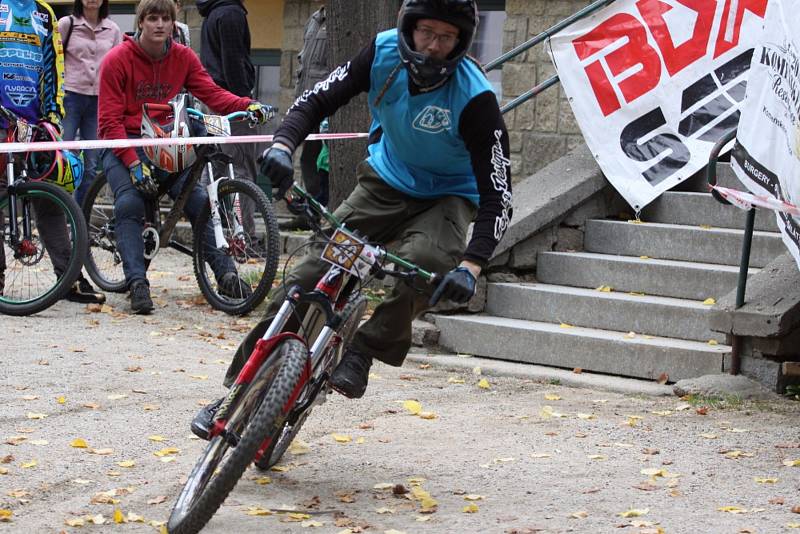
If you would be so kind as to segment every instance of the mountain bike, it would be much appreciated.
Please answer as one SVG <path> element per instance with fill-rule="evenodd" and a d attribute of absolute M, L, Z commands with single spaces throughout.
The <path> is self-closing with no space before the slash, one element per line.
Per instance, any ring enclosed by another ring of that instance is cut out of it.
<path fill-rule="evenodd" d="M 417 279 L 436 285 L 440 277 L 398 257 L 349 230 L 321 205 L 296 184 L 292 188 L 294 211 L 303 213 L 320 235 L 319 217 L 327 221 L 332 229 L 321 256 L 331 266 L 311 291 L 306 292 L 296 285 L 288 289 L 286 298 L 264 334 L 257 342 L 246 363 L 215 414 L 209 443 L 187 479 L 168 520 L 168 532 L 175 534 L 195 533 L 201 530 L 225 500 L 252 461 L 261 469 L 268 469 L 279 461 L 315 406 L 323 403 L 331 390 L 328 380 L 358 327 L 367 307 L 367 300 L 361 293 L 362 286 L 370 279 L 391 276 L 411 283 Z M 301 318 L 296 308 L 307 305 L 308 309 Z M 296 321 L 300 326 L 296 330 L 288 325 Z M 403 270 L 387 269 L 390 263 Z"/>
<path fill-rule="evenodd" d="M 199 145 L 194 148 L 198 156 L 170 209 L 162 210 L 161 201 L 174 182 L 160 183 L 157 198 L 147 199 L 142 236 L 145 244 L 145 260 L 147 267 L 162 247 L 168 246 L 192 257 L 196 280 L 207 302 L 214 308 L 233 315 L 241 315 L 250 312 L 263 301 L 271 288 L 277 269 L 280 235 L 272 203 L 258 186 L 248 181 L 236 179 L 231 159 L 215 145 Z M 87 273 L 101 289 L 112 292 L 124 292 L 127 287 L 115 235 L 114 196 L 103 173 L 98 175 L 83 200 L 83 212 L 89 224 L 89 251 L 86 263 Z M 194 233 L 192 247 L 172 237 L 191 193 L 203 173 L 207 169 L 209 202 L 197 218 L 195 228 L 203 229 L 210 225 L 213 231 L 198 231 Z M 209 265 L 215 254 L 222 254 L 232 258 L 238 278 L 251 286 L 252 294 L 235 296 L 220 290 Z M 224 116 L 205 114 L 193 108 L 187 108 L 190 119 L 197 122 L 194 128 L 213 136 L 230 136 L 230 120 L 252 120 L 248 112 L 237 112 Z M 213 162 L 227 164 L 227 175 L 214 177 Z M 172 111 L 170 104 L 145 104 L 149 111 Z M 244 202 L 252 203 L 254 220 L 250 223 L 243 215 Z"/>
<path fill-rule="evenodd" d="M 44 153 L 32 152 L 28 154 L 0 154 L 0 165 L 4 165 L 7 187 L 0 186 L 0 244 L 2 248 L 0 259 L 0 313 L 18 316 L 26 316 L 45 310 L 66 295 L 79 276 L 87 251 L 87 226 L 79 207 L 72 197 L 61 186 L 46 180 L 73 184 L 73 172 L 82 174 L 82 159 L 56 151 Z M 30 142 L 52 134 L 42 125 L 31 124 L 0 105 L 0 114 L 8 123 L 6 142 Z"/>

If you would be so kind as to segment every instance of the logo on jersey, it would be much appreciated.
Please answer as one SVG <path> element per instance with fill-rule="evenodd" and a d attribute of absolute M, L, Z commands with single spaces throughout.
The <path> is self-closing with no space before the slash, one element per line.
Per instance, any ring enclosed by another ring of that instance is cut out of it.
<path fill-rule="evenodd" d="M 25 82 L 36 83 L 32 77 L 16 73 L 10 72 L 3 72 L 3 80 L 14 81 L 20 81 Z"/>
<path fill-rule="evenodd" d="M 414 120 L 413 127 L 417 130 L 429 133 L 437 134 L 443 131 L 448 131 L 452 128 L 451 111 L 446 109 L 431 105 L 423 109 Z"/>
<path fill-rule="evenodd" d="M 37 95 L 31 93 L 27 93 L 7 92 L 6 94 L 13 103 L 18 106 L 23 107 L 27 106 Z"/>
<path fill-rule="evenodd" d="M 50 19 L 49 14 L 36 11 L 36 12 L 33 13 L 33 17 L 38 19 L 45 23 L 48 23 Z"/>
<path fill-rule="evenodd" d="M 43 54 L 30 51 L 5 48 L 0 48 L 0 58 L 4 58 L 11 57 L 18 58 L 35 61 L 36 62 L 41 62 L 43 58 Z"/>

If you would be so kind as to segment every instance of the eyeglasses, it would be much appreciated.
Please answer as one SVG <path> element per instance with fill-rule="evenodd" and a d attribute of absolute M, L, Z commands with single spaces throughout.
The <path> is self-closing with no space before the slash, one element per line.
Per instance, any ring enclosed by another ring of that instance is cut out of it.
<path fill-rule="evenodd" d="M 417 27 L 413 30 L 422 38 L 423 42 L 427 44 L 437 40 L 443 48 L 447 48 L 454 47 L 458 42 L 458 37 L 451 34 L 438 34 L 426 27 Z"/>

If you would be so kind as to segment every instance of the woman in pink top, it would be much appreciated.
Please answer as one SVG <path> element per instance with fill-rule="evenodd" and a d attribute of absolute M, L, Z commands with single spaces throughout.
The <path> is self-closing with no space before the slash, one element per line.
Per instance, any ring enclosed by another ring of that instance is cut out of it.
<path fill-rule="evenodd" d="M 85 140 L 97 138 L 97 105 L 99 85 L 99 73 L 101 61 L 110 49 L 122 41 L 122 33 L 117 24 L 108 18 L 109 0 L 75 0 L 72 15 L 59 19 L 58 26 L 64 48 L 65 68 L 64 87 L 65 93 L 64 102 L 65 116 L 62 122 L 65 140 L 73 140 L 79 131 L 80 138 Z M 94 181 L 98 154 L 97 150 L 84 150 L 85 171 L 82 183 L 75 193 L 76 201 L 80 204 L 90 184 Z"/>

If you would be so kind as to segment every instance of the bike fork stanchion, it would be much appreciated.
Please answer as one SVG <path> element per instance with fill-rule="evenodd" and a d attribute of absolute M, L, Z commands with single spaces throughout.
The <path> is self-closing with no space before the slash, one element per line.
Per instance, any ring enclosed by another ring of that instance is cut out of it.
<path fill-rule="evenodd" d="M 219 182 L 215 179 L 211 162 L 209 161 L 206 166 L 208 174 L 209 182 L 207 189 L 211 214 L 211 220 L 213 228 L 216 245 L 218 250 L 227 250 L 227 245 L 221 223 L 220 206 L 218 192 L 218 186 Z"/>

